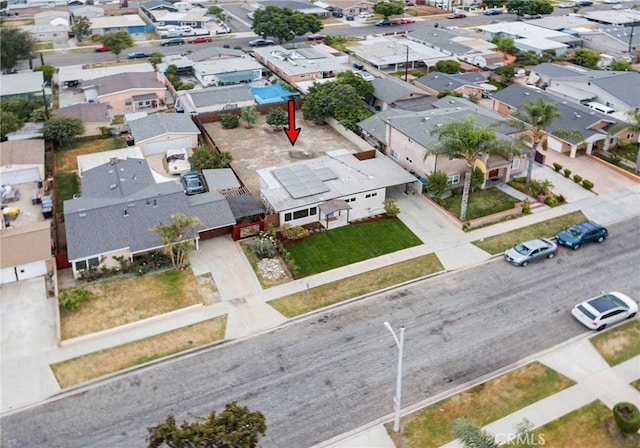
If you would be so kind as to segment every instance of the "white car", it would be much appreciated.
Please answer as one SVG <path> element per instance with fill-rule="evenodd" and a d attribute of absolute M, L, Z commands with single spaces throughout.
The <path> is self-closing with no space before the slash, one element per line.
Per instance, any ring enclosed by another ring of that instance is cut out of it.
<path fill-rule="evenodd" d="M 364 12 L 360 12 L 358 15 L 359 18 L 369 18 L 374 17 L 374 14 L 370 12 L 366 12 L 366 11 Z"/>
<path fill-rule="evenodd" d="M 558 5 L 558 8 L 572 8 L 576 6 L 576 3 L 572 2 L 567 2 Z"/>
<path fill-rule="evenodd" d="M 353 75 L 360 77 L 366 81 L 372 81 L 376 78 L 374 76 L 369 73 L 365 71 L 357 71 L 353 73 L 355 74 Z"/>
<path fill-rule="evenodd" d="M 619 4 L 617 4 L 612 7 L 613 10 L 623 10 L 630 9 L 627 5 Z"/>
<path fill-rule="evenodd" d="M 190 165 L 188 161 L 188 155 L 187 150 L 182 148 L 183 149 L 178 149 L 168 150 L 166 154 L 167 170 L 170 174 L 177 175 L 190 171 L 191 169 Z"/>
<path fill-rule="evenodd" d="M 578 321 L 588 328 L 599 331 L 603 330 L 608 326 L 627 319 L 634 318 L 638 310 L 638 304 L 632 299 L 623 293 L 617 292 L 608 292 L 600 295 L 583 302 L 575 306 L 571 313 Z"/>
<path fill-rule="evenodd" d="M 621 0 L 603 0 L 603 3 L 606 4 L 616 4 L 621 3 Z"/>

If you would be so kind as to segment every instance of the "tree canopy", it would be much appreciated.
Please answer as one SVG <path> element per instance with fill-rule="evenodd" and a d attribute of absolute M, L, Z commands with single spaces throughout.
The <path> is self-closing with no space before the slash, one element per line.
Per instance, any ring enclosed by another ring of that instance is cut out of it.
<path fill-rule="evenodd" d="M 365 80 L 361 77 L 357 76 L 350 70 L 346 70 L 337 74 L 336 81 L 339 83 L 351 85 L 362 100 L 365 100 L 371 97 L 374 93 L 375 89 L 371 82 Z"/>
<path fill-rule="evenodd" d="M 50 83 L 54 75 L 57 71 L 57 69 L 53 66 L 45 64 L 38 67 L 33 70 L 35 71 L 39 71 L 43 72 L 44 80 L 48 83 Z"/>
<path fill-rule="evenodd" d="M 402 14 L 404 10 L 404 5 L 402 2 L 393 0 L 395 1 L 387 1 L 374 3 L 373 12 L 377 14 L 383 15 L 384 19 L 388 19 L 389 16 L 394 15 Z"/>
<path fill-rule="evenodd" d="M 253 448 L 257 446 L 259 437 L 265 435 L 267 429 L 264 415 L 257 411 L 250 411 L 247 407 L 238 405 L 236 401 L 225 404 L 225 408 L 218 416 L 214 410 L 206 417 L 196 416 L 193 422 L 189 423 L 185 421 L 178 427 L 174 415 L 169 415 L 165 421 L 161 421 L 155 426 L 147 428 L 149 434 L 147 438 L 149 448 L 158 448 L 165 446 L 172 448 L 188 448 L 192 447 L 209 448 Z"/>
<path fill-rule="evenodd" d="M 220 152 L 213 150 L 207 146 L 199 146 L 198 148 L 194 149 L 192 154 L 188 160 L 193 170 L 200 171 L 204 169 L 209 169 L 224 168 L 229 166 L 232 160 L 231 154 L 227 152 Z"/>
<path fill-rule="evenodd" d="M 635 165 L 635 174 L 640 176 L 640 110 L 631 110 L 627 112 L 628 120 L 625 122 L 618 123 L 610 127 L 607 132 L 611 135 L 613 135 L 623 130 L 629 131 L 633 133 L 635 138 L 635 143 L 638 147 Z"/>
<path fill-rule="evenodd" d="M 307 33 L 317 33 L 323 28 L 322 24 L 317 17 L 287 8 L 283 8 L 272 6 L 268 6 L 264 9 L 256 10 L 254 14 L 252 28 L 254 33 L 263 37 L 272 37 L 277 39 L 281 42 L 290 41 L 296 36 L 301 36 Z"/>
<path fill-rule="evenodd" d="M 611 62 L 609 66 L 609 69 L 615 71 L 632 71 L 633 69 L 632 64 L 629 62 L 625 60 L 621 59 L 616 59 Z"/>
<path fill-rule="evenodd" d="M 454 60 L 441 60 L 436 63 L 435 68 L 436 71 L 449 74 L 454 74 L 460 72 L 461 65 L 458 61 Z"/>
<path fill-rule="evenodd" d="M 85 130 L 83 120 L 77 117 L 58 116 L 54 116 L 44 123 L 43 134 L 46 140 L 55 140 L 61 148 L 65 148 L 69 146 L 75 137 L 83 134 Z"/>
<path fill-rule="evenodd" d="M 554 7 L 550 2 L 543 0 L 509 0 L 506 4 L 507 11 L 520 17 L 524 15 L 548 15 L 553 13 Z"/>
<path fill-rule="evenodd" d="M 14 71 L 17 66 L 20 59 L 30 59 L 35 46 L 35 41 L 29 32 L 20 29 L 16 27 L 2 27 L 0 30 L 0 60 L 0 69 L 5 73 L 10 73 Z"/>
<path fill-rule="evenodd" d="M 430 155 L 446 155 L 454 159 L 463 159 L 466 163 L 466 168 L 461 206 L 460 220 L 465 222 L 471 186 L 471 174 L 476 162 L 484 155 L 494 154 L 507 156 L 521 153 L 520 143 L 512 139 L 499 139 L 494 128 L 485 126 L 477 125 L 473 115 L 469 115 L 465 120 L 452 121 L 441 126 L 431 129 L 431 134 L 438 136 L 438 141 L 427 148 L 424 155 L 425 159 Z"/>
<path fill-rule="evenodd" d="M 134 42 L 130 35 L 129 35 L 127 31 L 118 31 L 116 32 L 108 33 L 102 36 L 100 40 L 103 45 L 111 48 L 111 52 L 118 58 L 122 51 L 133 46 Z"/>
<path fill-rule="evenodd" d="M 341 82 L 339 79 L 320 84 L 316 83 L 310 87 L 304 103 L 302 109 L 304 119 L 312 121 L 317 124 L 323 124 L 326 117 L 332 117 L 339 121 L 342 125 L 356 132 L 358 123 L 372 114 L 366 107 L 362 98 L 354 86 L 347 82 Z"/>
<path fill-rule="evenodd" d="M 593 69 L 597 69 L 597 64 L 601 57 L 595 52 L 591 50 L 585 49 L 579 49 L 575 51 L 573 58 L 573 62 L 578 65 L 589 68 Z"/>
<path fill-rule="evenodd" d="M 74 16 L 73 23 L 71 28 L 75 35 L 77 40 L 81 41 L 84 36 L 88 36 L 90 32 L 91 22 L 89 18 L 85 16 Z"/>
<path fill-rule="evenodd" d="M 171 258 L 174 269 L 181 269 L 187 266 L 188 263 L 187 252 L 195 246 L 195 239 L 198 229 L 205 226 L 199 217 L 189 217 L 181 213 L 176 213 L 170 216 L 174 222 L 166 225 L 160 224 L 152 227 L 148 230 L 159 234 L 162 241 L 164 253 Z"/>

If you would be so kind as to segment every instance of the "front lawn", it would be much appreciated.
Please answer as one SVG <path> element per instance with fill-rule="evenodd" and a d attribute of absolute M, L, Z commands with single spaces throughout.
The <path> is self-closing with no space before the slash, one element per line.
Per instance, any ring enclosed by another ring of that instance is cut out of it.
<path fill-rule="evenodd" d="M 597 400 L 589 404 L 567 414 L 535 430 L 534 440 L 544 440 L 544 446 L 552 447 L 573 448 L 595 447 L 602 448 L 636 448 L 640 446 L 640 434 L 622 434 L 613 420 L 612 411 L 600 401 Z"/>
<path fill-rule="evenodd" d="M 559 232 L 575 224 L 588 220 L 580 210 L 569 214 L 554 218 L 518 229 L 479 240 L 473 242 L 474 245 L 493 255 L 503 252 L 518 243 L 524 241 L 537 238 L 549 238 L 553 237 Z"/>
<path fill-rule="evenodd" d="M 464 417 L 481 426 L 488 424 L 555 393 L 573 385 L 572 381 L 540 363 L 535 362 L 433 404 L 417 412 L 402 419 L 400 432 L 391 434 L 397 448 L 419 448 L 438 447 L 457 438 L 451 428 L 451 423 L 454 419 Z"/>
<path fill-rule="evenodd" d="M 514 208 L 516 204 L 519 200 L 496 188 L 490 188 L 482 190 L 477 190 L 470 194 L 467 210 L 467 220 L 471 220 Z M 459 217 L 461 208 L 462 194 L 460 193 L 441 200 L 440 205 L 457 217 Z"/>
<path fill-rule="evenodd" d="M 416 236 L 398 219 L 386 219 L 378 221 L 344 226 L 315 235 L 288 248 L 293 259 L 303 277 L 323 272 L 414 246 L 422 244 L 421 240 Z"/>
<path fill-rule="evenodd" d="M 594 336 L 589 340 L 600 353 L 605 360 L 612 366 L 619 364 L 635 356 L 640 355 L 640 322 L 637 318 L 629 322 Z"/>

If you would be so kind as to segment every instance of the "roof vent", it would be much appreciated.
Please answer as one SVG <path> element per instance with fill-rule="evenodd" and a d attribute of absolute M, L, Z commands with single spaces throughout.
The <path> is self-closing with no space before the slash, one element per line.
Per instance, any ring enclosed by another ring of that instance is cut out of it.
<path fill-rule="evenodd" d="M 87 213 L 81 213 L 77 216 L 81 218 L 88 216 L 87 215 Z"/>
<path fill-rule="evenodd" d="M 113 190 L 117 188 L 117 185 L 115 184 L 111 184 L 109 187 L 110 190 Z"/>

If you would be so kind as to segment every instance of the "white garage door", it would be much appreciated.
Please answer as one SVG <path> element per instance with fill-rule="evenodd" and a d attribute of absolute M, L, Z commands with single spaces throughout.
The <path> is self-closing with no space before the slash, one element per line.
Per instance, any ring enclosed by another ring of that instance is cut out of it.
<path fill-rule="evenodd" d="M 24 169 L 0 173 L 0 185 L 14 185 L 32 182 L 36 182 L 41 180 L 38 168 L 28 168 Z"/>
<path fill-rule="evenodd" d="M 171 139 L 165 141 L 149 143 L 145 145 L 145 154 L 148 155 L 157 154 L 161 154 L 165 153 L 168 149 L 177 149 L 182 148 L 191 149 L 192 145 L 191 137 L 188 136 L 179 138 Z"/>

